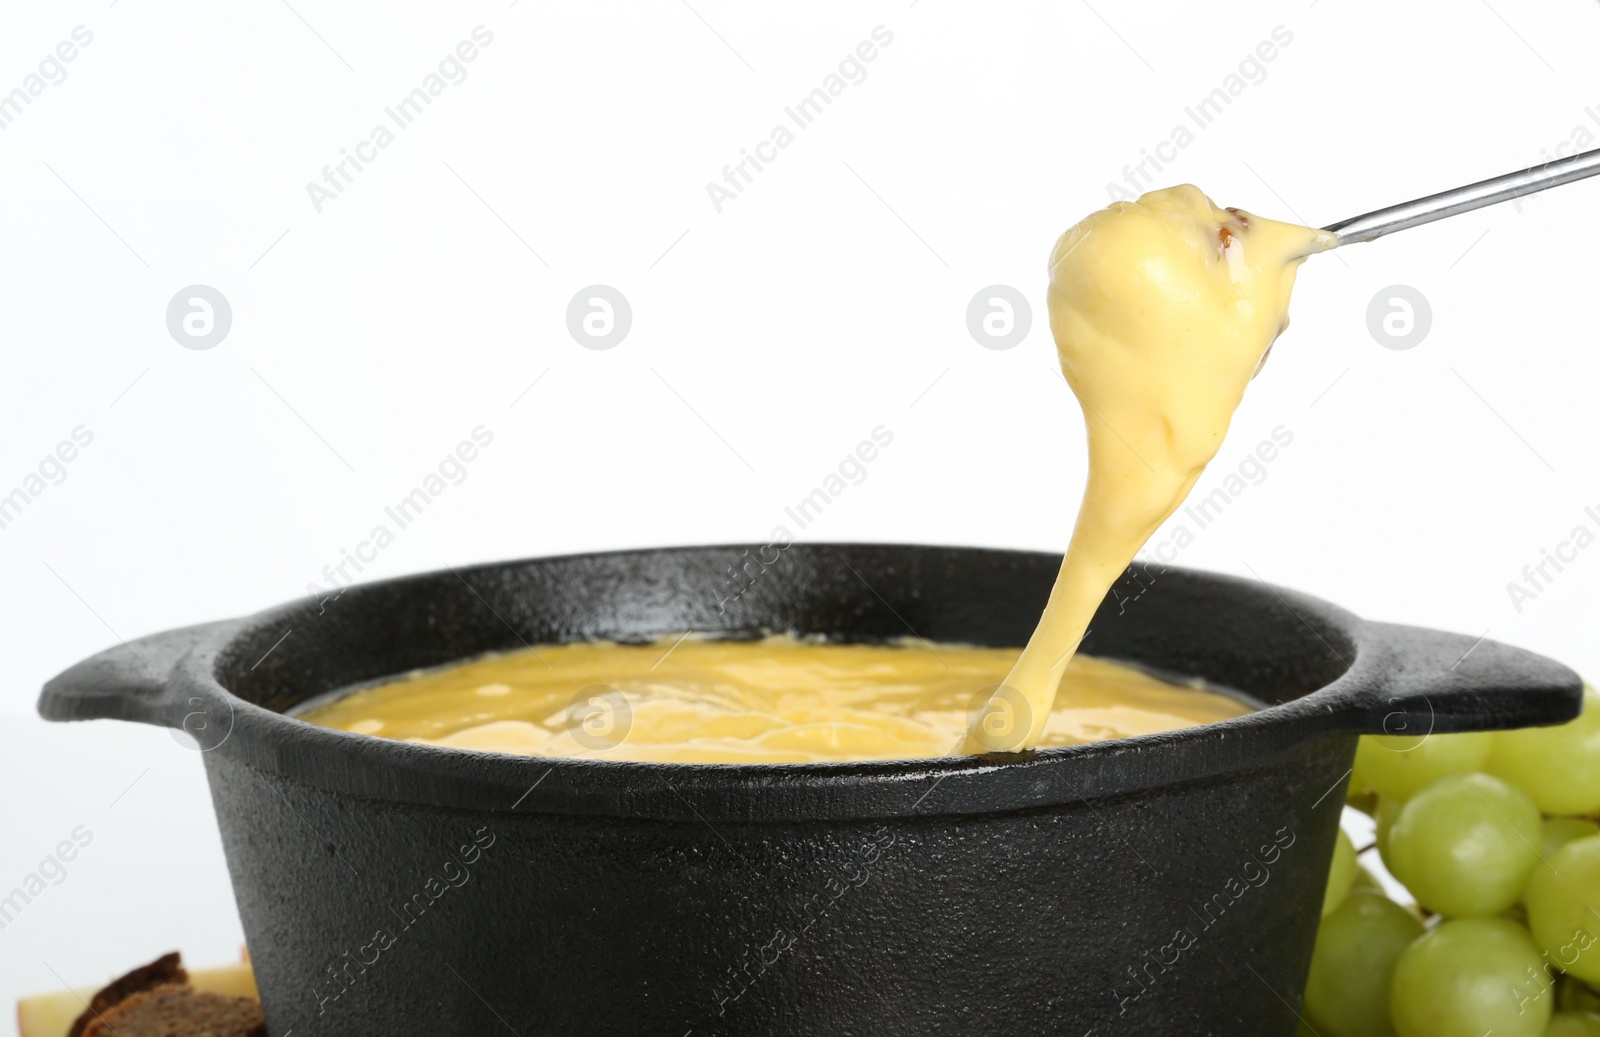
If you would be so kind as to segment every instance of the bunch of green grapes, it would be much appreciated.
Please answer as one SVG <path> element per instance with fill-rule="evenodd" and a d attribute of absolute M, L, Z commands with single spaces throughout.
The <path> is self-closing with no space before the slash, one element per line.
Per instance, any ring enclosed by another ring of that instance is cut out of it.
<path fill-rule="evenodd" d="M 1588 687 L 1581 718 L 1561 726 L 1492 733 L 1362 737 L 1351 782 L 1351 803 L 1375 817 L 1378 835 L 1372 849 L 1417 902 L 1413 907 L 1389 899 L 1342 830 L 1331 871 L 1304 1001 L 1304 1032 L 1337 1037 L 1600 1037 L 1600 693 Z"/>

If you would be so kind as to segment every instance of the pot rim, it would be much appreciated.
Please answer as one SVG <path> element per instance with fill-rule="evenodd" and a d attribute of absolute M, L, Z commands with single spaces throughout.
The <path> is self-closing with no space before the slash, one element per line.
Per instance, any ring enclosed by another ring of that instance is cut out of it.
<path fill-rule="evenodd" d="M 1394 732 L 1397 717 L 1427 716 L 1426 734 L 1565 721 L 1581 710 L 1582 683 L 1574 672 L 1542 656 L 1486 640 L 1363 620 L 1320 599 L 1234 576 L 1170 567 L 1163 572 L 1238 597 L 1270 593 L 1321 639 L 1313 622 L 1346 635 L 1355 655 L 1335 679 L 1294 699 L 1220 722 L 1110 741 L 1002 754 L 873 761 L 709 764 L 531 757 L 412 743 L 326 728 L 245 700 L 222 686 L 218 668 L 247 634 L 291 620 L 307 608 L 304 600 L 287 602 L 249 616 L 158 634 L 99 653 L 46 684 L 39 709 L 51 721 L 110 717 L 183 728 L 199 735 L 209 767 L 224 761 L 344 795 L 452 810 L 543 812 L 694 822 L 885 818 L 895 816 L 1008 812 L 1116 797 L 1160 785 L 1217 780 L 1302 750 L 1306 740 Z M 380 591 L 426 590 L 431 580 L 565 563 L 625 564 L 630 559 L 753 550 L 754 544 L 598 552 L 543 557 L 402 576 L 347 588 L 354 609 Z M 1059 555 L 921 544 L 791 544 L 787 550 L 815 554 L 948 552 L 1055 566 Z"/>

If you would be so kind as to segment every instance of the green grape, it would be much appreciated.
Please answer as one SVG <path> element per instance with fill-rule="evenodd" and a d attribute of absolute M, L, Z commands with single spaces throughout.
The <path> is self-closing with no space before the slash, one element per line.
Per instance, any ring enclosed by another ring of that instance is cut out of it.
<path fill-rule="evenodd" d="M 1546 817 L 1542 824 L 1542 838 L 1540 852 L 1542 861 L 1547 863 L 1568 843 L 1600 833 L 1600 824 L 1583 818 L 1555 817 Z"/>
<path fill-rule="evenodd" d="M 1394 822 L 1399 816 L 1405 804 L 1403 800 L 1380 797 L 1374 816 L 1376 824 L 1375 841 L 1380 855 L 1387 867 L 1390 863 L 1389 838 Z"/>
<path fill-rule="evenodd" d="M 1454 772 L 1464 774 L 1480 770 L 1490 751 L 1493 740 L 1493 734 L 1475 732 L 1458 734 L 1400 735 L 1363 736 L 1360 740 L 1356 758 L 1356 767 L 1362 774 L 1365 781 L 1383 797 L 1406 800 L 1426 784 Z"/>
<path fill-rule="evenodd" d="M 1339 907 L 1350 890 L 1354 880 L 1357 865 L 1354 845 L 1342 828 L 1338 832 L 1333 856 L 1327 881 L 1321 916 L 1326 917 Z"/>
<path fill-rule="evenodd" d="M 1586 1013 L 1568 1013 L 1564 1012 L 1554 1015 L 1541 1037 L 1600 1037 L 1600 1016 Z"/>
<path fill-rule="evenodd" d="M 1362 769 L 1353 763 L 1350 767 L 1350 782 L 1344 789 L 1344 802 L 1348 805 L 1368 814 L 1373 813 L 1373 800 L 1377 794 L 1373 790 L 1373 786 L 1362 773 Z"/>
<path fill-rule="evenodd" d="M 1591 836 L 1570 843 L 1537 868 L 1529 882 L 1525 898 L 1530 926 L 1539 945 L 1554 964 L 1586 983 L 1600 985 L 1600 929 L 1600 836 Z"/>
<path fill-rule="evenodd" d="M 1347 789 L 1347 800 L 1356 799 L 1372 791 L 1372 786 L 1363 773 L 1360 764 L 1358 748 L 1358 757 L 1352 766 Z"/>
<path fill-rule="evenodd" d="M 1395 1031 L 1390 1020 L 1390 989 L 1394 964 L 1404 950 L 1423 933 L 1423 925 L 1413 914 L 1376 891 L 1354 890 L 1337 910 L 1323 919 L 1317 937 L 1305 994 L 1305 1010 L 1322 1037 L 1394 1037 Z"/>
<path fill-rule="evenodd" d="M 1498 1037 L 1540 1037 L 1552 1015 L 1552 998 L 1538 949 L 1524 927 L 1501 918 L 1472 918 L 1445 921 L 1416 940 L 1400 955 L 1394 970 L 1391 994 L 1391 1018 L 1398 1037 L 1484 1037 L 1486 1032 Z"/>
<path fill-rule="evenodd" d="M 1547 859 L 1551 858 L 1568 843 L 1600 833 L 1600 824 L 1583 818 L 1561 817 L 1551 817 L 1545 819 L 1542 826 L 1543 838 L 1541 849 L 1542 856 Z"/>
<path fill-rule="evenodd" d="M 1452 918 L 1494 915 L 1517 904 L 1530 874 L 1538 863 L 1542 836 L 1540 811 L 1524 793 L 1498 779 L 1481 773 L 1462 777 L 1450 775 L 1427 785 L 1407 802 L 1388 831 L 1389 869 L 1425 908 Z"/>
<path fill-rule="evenodd" d="M 1545 813 L 1555 815 L 1588 815 L 1600 812 L 1600 692 L 1589 686 L 1585 691 L 1583 714 L 1576 720 L 1560 726 L 1497 732 L 1484 769 L 1522 788 Z"/>

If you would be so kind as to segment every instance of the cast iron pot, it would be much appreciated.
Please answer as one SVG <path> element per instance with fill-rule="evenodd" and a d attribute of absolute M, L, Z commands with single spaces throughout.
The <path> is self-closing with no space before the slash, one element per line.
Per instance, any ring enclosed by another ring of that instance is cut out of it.
<path fill-rule="evenodd" d="M 46 684 L 39 709 L 48 719 L 116 718 L 189 729 L 201 746 L 247 940 L 273 1035 L 399 1036 L 444 1034 L 891 1037 L 1118 1034 L 1291 1036 L 1358 732 L 1455 732 L 1563 722 L 1581 709 L 1580 679 L 1559 663 L 1493 642 L 1364 620 L 1315 599 L 1255 582 L 1175 569 L 1130 571 L 1102 608 L 1083 649 L 1241 690 L 1268 708 L 1199 729 L 1013 755 L 844 764 L 672 765 L 525 758 L 416 745 L 324 729 L 284 715 L 299 703 L 363 681 L 527 644 L 595 639 L 639 640 L 684 629 L 738 638 L 785 630 L 863 643 L 908 637 L 999 646 L 1021 645 L 1035 623 L 1060 560 L 1055 555 L 919 546 L 801 545 L 667 549 L 526 560 L 391 580 L 233 620 L 155 635 L 92 657 Z"/>

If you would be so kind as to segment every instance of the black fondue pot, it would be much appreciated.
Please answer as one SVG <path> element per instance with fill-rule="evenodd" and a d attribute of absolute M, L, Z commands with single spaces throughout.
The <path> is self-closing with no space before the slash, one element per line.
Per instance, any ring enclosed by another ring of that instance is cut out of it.
<path fill-rule="evenodd" d="M 636 641 L 683 629 L 741 639 L 781 630 L 863 643 L 911 637 L 994 646 L 1020 646 L 1035 624 L 1060 560 L 1054 555 L 927 546 L 792 545 L 768 562 L 759 547 L 698 547 L 535 559 L 394 579 L 232 620 L 154 635 L 90 658 L 47 683 L 38 708 L 50 720 L 116 718 L 186 729 L 199 741 L 269 1027 L 276 1037 L 462 1035 L 860 1037 L 1292 1034 L 1358 733 L 1475 731 L 1566 721 L 1581 709 L 1580 678 L 1552 660 L 1486 640 L 1363 620 L 1319 600 L 1251 581 L 1176 569 L 1131 569 L 1098 613 L 1083 650 L 1236 689 L 1266 707 L 1237 719 L 1176 732 L 1018 754 L 879 762 L 764 765 L 674 765 L 517 757 L 404 743 L 320 728 L 284 714 L 305 701 L 364 681 L 527 644 L 602 639 Z"/>

